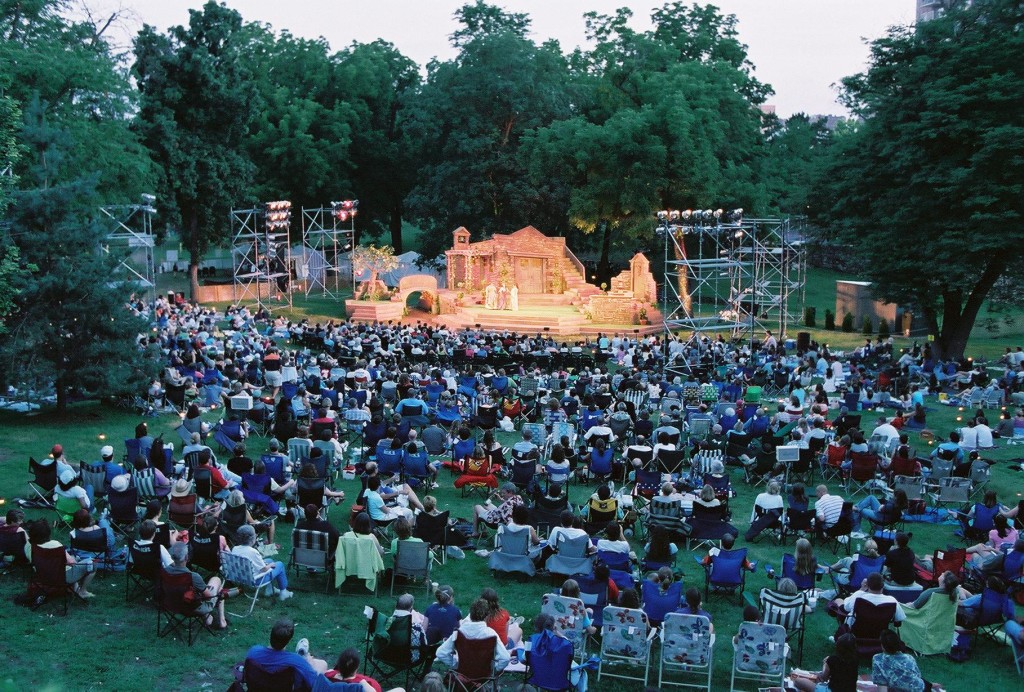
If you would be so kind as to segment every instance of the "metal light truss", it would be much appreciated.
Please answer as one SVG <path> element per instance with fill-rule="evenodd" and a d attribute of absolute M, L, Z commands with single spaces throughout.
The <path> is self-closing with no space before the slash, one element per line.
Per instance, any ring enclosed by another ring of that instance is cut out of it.
<path fill-rule="evenodd" d="M 299 278 L 304 280 L 306 297 L 318 290 L 325 296 L 340 299 L 341 271 L 340 257 L 343 253 L 351 251 L 354 244 L 354 219 L 350 221 L 350 227 L 341 228 L 334 207 L 312 209 L 302 208 L 303 260 L 298 270 Z M 348 279 L 352 284 L 354 295 L 354 273 L 350 272 Z"/>
<path fill-rule="evenodd" d="M 662 310 L 666 333 L 690 332 L 694 335 L 727 332 L 735 339 L 752 340 L 756 329 L 777 329 L 779 338 L 784 335 L 789 319 L 789 302 L 792 295 L 802 289 L 805 279 L 805 258 L 801 245 L 791 237 L 788 219 L 747 219 L 725 223 L 717 219 L 704 218 L 688 224 L 662 223 L 657 230 L 664 240 L 664 266 L 662 292 Z M 685 374 L 689 367 L 680 363 L 678 374 Z M 698 338 L 693 341 L 699 346 L 702 341 Z"/>
<path fill-rule="evenodd" d="M 112 276 L 115 281 L 125 281 L 137 285 L 148 295 L 151 301 L 156 299 L 155 268 L 154 256 L 155 240 L 152 229 L 152 219 L 157 210 L 152 206 L 156 199 L 152 195 L 143 195 L 143 204 L 133 205 L 120 205 L 100 207 L 101 221 L 109 230 L 101 246 L 101 251 L 115 258 L 118 262 Z"/>
<path fill-rule="evenodd" d="M 233 273 L 233 298 L 234 304 L 271 312 L 274 306 L 286 305 L 292 308 L 291 270 L 290 223 L 287 218 L 279 218 L 286 210 L 272 209 L 272 205 L 283 204 L 274 202 L 250 209 L 231 210 Z"/>

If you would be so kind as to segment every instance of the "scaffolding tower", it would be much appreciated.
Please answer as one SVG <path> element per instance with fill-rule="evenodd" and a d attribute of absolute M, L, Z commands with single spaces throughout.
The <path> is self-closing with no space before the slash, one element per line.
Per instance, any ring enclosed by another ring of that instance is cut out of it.
<path fill-rule="evenodd" d="M 328 208 L 302 209 L 303 260 L 298 269 L 298 277 L 304 281 L 306 297 L 319 290 L 323 296 L 339 299 L 342 286 L 342 268 L 340 260 L 342 254 L 350 252 L 354 244 L 354 207 L 346 210 L 341 207 L 352 202 L 335 202 Z M 354 295 L 354 273 L 349 265 L 349 274 L 345 286 L 350 283 Z M 342 227 L 348 221 L 348 227 Z"/>
<path fill-rule="evenodd" d="M 155 266 L 154 256 L 155 242 L 151 221 L 156 212 L 154 195 L 142 194 L 140 204 L 106 206 L 100 207 L 101 221 L 108 230 L 101 245 L 101 251 L 118 261 L 112 275 L 114 281 L 124 281 L 137 286 L 148 296 L 150 303 L 156 299 Z"/>
<path fill-rule="evenodd" d="M 292 307 L 291 267 L 292 263 L 290 241 L 291 205 L 289 201 L 269 202 L 250 209 L 231 210 L 233 273 L 233 300 L 236 305 L 253 308 L 257 312 L 265 310 L 271 313 L 273 308 L 285 305 Z"/>
<path fill-rule="evenodd" d="M 801 242 L 791 234 L 788 219 L 743 219 L 741 209 L 725 214 L 708 210 L 693 212 L 660 211 L 658 233 L 664 240 L 664 266 L 662 292 L 662 312 L 667 335 L 689 332 L 694 345 L 700 350 L 703 337 L 728 333 L 733 339 L 754 343 L 755 333 L 765 329 L 777 330 L 779 340 L 784 337 L 789 320 L 790 300 L 801 291 L 805 282 L 806 264 Z M 679 363 L 680 375 L 688 373 L 689 366 Z"/>

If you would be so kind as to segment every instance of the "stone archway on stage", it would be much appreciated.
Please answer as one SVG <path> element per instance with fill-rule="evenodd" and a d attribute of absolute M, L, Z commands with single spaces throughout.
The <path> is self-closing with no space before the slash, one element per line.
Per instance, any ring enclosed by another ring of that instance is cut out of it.
<path fill-rule="evenodd" d="M 405 303 L 413 293 L 419 293 L 418 307 L 429 311 L 432 307 L 434 301 L 438 300 L 438 282 L 435 276 L 424 274 L 414 274 L 400 278 L 397 290 L 392 300 Z"/>

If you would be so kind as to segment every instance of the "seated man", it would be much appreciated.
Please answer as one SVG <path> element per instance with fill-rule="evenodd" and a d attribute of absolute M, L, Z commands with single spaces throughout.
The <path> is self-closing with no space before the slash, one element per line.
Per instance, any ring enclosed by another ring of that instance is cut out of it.
<path fill-rule="evenodd" d="M 706 566 L 711 565 L 714 557 L 718 555 L 723 551 L 733 550 L 736 538 L 731 533 L 727 533 L 722 536 L 721 542 L 721 547 L 713 547 L 709 549 L 708 554 L 702 559 L 702 564 Z M 749 571 L 752 567 L 752 563 L 744 556 L 742 568 Z"/>
<path fill-rule="evenodd" d="M 965 457 L 963 448 L 960 445 L 960 434 L 956 431 L 952 431 L 949 436 L 949 440 L 939 444 L 929 457 L 933 460 L 938 459 L 948 459 L 954 461 L 954 468 L 963 464 Z"/>
<path fill-rule="evenodd" d="M 248 650 L 246 657 L 246 662 L 251 662 L 269 673 L 275 673 L 287 669 L 291 669 L 294 675 L 293 690 L 311 690 L 316 681 L 317 673 L 308 661 L 294 652 L 284 651 L 294 634 L 294 624 L 290 618 L 280 618 L 272 627 L 269 647 L 255 645 Z"/>
<path fill-rule="evenodd" d="M 342 682 L 363 684 L 365 692 L 381 692 L 381 685 L 373 678 L 360 674 L 358 670 L 361 660 L 359 652 L 356 648 L 347 648 L 340 653 L 334 668 L 325 672 L 327 679 L 333 682 Z"/>
<path fill-rule="evenodd" d="M 109 491 L 110 485 L 114 478 L 125 473 L 125 469 L 120 465 L 113 461 L 114 451 L 112 446 L 108 445 L 102 447 L 100 451 L 101 457 L 99 464 L 103 466 L 105 477 L 105 490 Z M 134 463 L 135 460 L 129 458 L 129 462 Z"/>
<path fill-rule="evenodd" d="M 897 604 L 894 619 L 895 623 L 901 623 L 906 617 L 901 605 L 894 597 L 883 593 L 885 584 L 881 574 L 877 572 L 872 572 L 865 579 L 860 589 L 841 601 L 837 600 L 832 603 L 836 606 L 841 606 L 840 612 L 845 615 L 845 626 L 840 626 L 841 634 L 846 632 L 853 623 L 853 616 L 855 604 L 858 599 L 865 600 L 875 605 L 888 604 Z"/>
<path fill-rule="evenodd" d="M 229 479 L 228 476 L 233 476 L 230 471 L 223 471 L 212 464 L 210 451 L 207 448 L 199 453 L 199 464 L 198 468 L 209 470 L 213 497 L 220 500 L 226 500 L 230 490 L 236 487 L 241 479 L 236 477 Z"/>
<path fill-rule="evenodd" d="M 194 612 L 198 614 L 207 614 L 206 622 L 208 626 L 212 625 L 214 629 L 223 630 L 227 628 L 227 623 L 224 613 L 224 604 L 223 599 L 219 597 L 222 589 L 222 580 L 217 576 L 212 576 L 207 583 L 199 574 L 190 571 L 186 565 L 189 557 L 189 549 L 187 544 L 176 541 L 169 551 L 173 564 L 164 568 L 167 573 L 173 575 L 190 573 L 196 597 L 202 599 L 196 607 Z M 216 610 L 216 623 L 214 619 L 214 610 Z"/>
<path fill-rule="evenodd" d="M 483 505 L 474 505 L 473 537 L 479 537 L 481 522 L 493 527 L 506 524 L 510 521 L 514 507 L 524 504 L 522 498 L 518 495 L 514 484 L 506 482 L 499 488 L 498 493 L 501 504 L 497 507 L 489 500 Z"/>
<path fill-rule="evenodd" d="M 843 497 L 836 495 L 829 495 L 827 485 L 821 484 L 816 487 L 816 500 L 814 508 L 816 515 L 816 525 L 822 532 L 834 526 L 841 516 L 843 503 Z"/>
<path fill-rule="evenodd" d="M 459 633 L 469 639 L 481 639 L 494 638 L 494 664 L 496 671 L 500 672 L 508 666 L 511 660 L 509 651 L 502 643 L 498 635 L 486 622 L 490 614 L 491 606 L 487 600 L 479 598 L 471 604 L 469 619 L 461 624 L 458 630 L 451 635 L 441 646 L 437 652 L 437 659 L 451 668 L 457 668 L 455 644 Z"/>

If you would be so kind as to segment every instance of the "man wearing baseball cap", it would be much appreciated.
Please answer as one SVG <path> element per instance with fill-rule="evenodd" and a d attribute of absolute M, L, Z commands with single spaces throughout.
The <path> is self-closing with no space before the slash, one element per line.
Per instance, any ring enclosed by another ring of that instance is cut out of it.
<path fill-rule="evenodd" d="M 106 445 L 101 448 L 100 453 L 101 459 L 98 463 L 103 466 L 105 475 L 105 485 L 107 492 L 111 488 L 111 484 L 114 478 L 125 473 L 124 468 L 113 461 L 114 453 L 113 446 Z"/>

